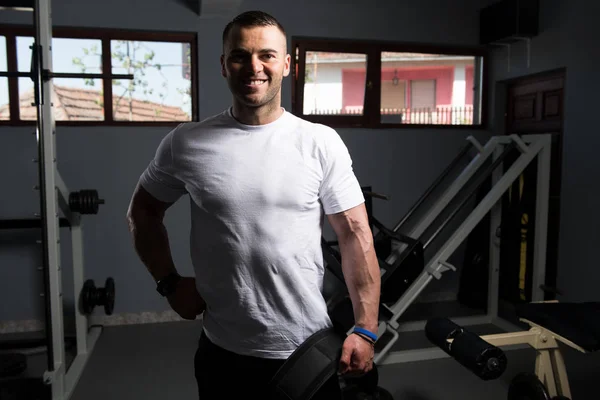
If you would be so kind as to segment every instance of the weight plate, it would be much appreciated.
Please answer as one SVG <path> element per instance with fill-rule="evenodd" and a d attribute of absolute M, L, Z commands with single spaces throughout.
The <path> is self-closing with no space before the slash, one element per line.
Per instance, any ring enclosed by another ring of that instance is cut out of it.
<path fill-rule="evenodd" d="M 377 387 L 373 393 L 365 393 L 355 386 L 349 386 L 344 388 L 342 393 L 343 395 L 343 400 L 394 400 L 394 399 L 390 392 L 385 389 L 381 387 Z"/>
<path fill-rule="evenodd" d="M 18 375 L 22 373 L 27 367 L 27 359 L 25 355 L 20 353 L 8 353 L 4 354 L 0 354 L 0 377 L 13 377 Z"/>
<path fill-rule="evenodd" d="M 518 373 L 511 381 L 508 392 L 508 400 L 551 400 L 550 396 L 546 388 L 536 375 L 532 373 Z"/>
<path fill-rule="evenodd" d="M 91 314 L 96 305 L 95 302 L 95 298 L 96 288 L 93 280 L 89 279 L 84 283 L 81 294 L 81 301 L 82 309 L 84 314 Z"/>

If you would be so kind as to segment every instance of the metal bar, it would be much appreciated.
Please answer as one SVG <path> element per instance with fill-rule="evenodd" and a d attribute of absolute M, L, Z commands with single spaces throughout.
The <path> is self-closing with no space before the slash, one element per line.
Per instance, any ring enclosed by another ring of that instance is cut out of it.
<path fill-rule="evenodd" d="M 552 363 L 548 349 L 545 349 L 538 353 L 537 358 L 541 363 L 535 365 L 540 367 L 535 370 L 541 370 L 541 375 L 543 376 L 542 381 L 546 387 L 549 395 L 553 398 L 558 395 L 557 390 L 556 383 L 552 368 Z"/>
<path fill-rule="evenodd" d="M 543 140 L 544 146 L 538 155 L 537 176 L 537 188 L 536 201 L 535 224 L 534 253 L 533 259 L 532 292 L 532 302 L 540 301 L 544 300 L 544 292 L 541 287 L 545 284 L 546 271 L 547 241 L 547 233 L 549 206 L 549 192 L 550 180 L 551 158 L 551 138 L 547 137 Z"/>
<path fill-rule="evenodd" d="M 474 85 L 473 89 L 474 93 L 473 94 L 472 125 L 477 125 L 481 124 L 481 102 L 482 98 L 483 78 L 483 57 L 479 56 L 474 57 L 474 62 L 473 81 Z"/>
<path fill-rule="evenodd" d="M 84 272 L 83 235 L 82 225 L 79 223 L 71 228 L 72 246 L 72 255 L 73 283 L 74 293 L 78 294 L 82 292 L 84 281 Z M 77 353 L 79 354 L 86 353 L 88 349 L 87 339 L 88 323 L 86 315 L 81 312 L 80 307 L 75 307 L 75 319 L 77 342 Z"/>
<path fill-rule="evenodd" d="M 500 240 L 497 234 L 497 230 L 501 223 L 502 213 L 502 204 L 499 202 L 494 205 L 490 211 L 490 229 L 489 236 L 490 240 L 489 247 L 488 286 L 487 315 L 491 318 L 496 318 L 498 315 L 498 310 L 499 306 L 498 301 L 500 276 L 499 272 L 500 268 Z M 492 187 L 496 186 L 503 172 L 499 169 L 492 173 Z M 495 150 L 493 155 L 494 159 L 498 158 L 502 152 L 500 145 Z"/>
<path fill-rule="evenodd" d="M 389 365 L 413 362 L 433 360 L 448 358 L 452 357 L 438 347 L 427 347 L 418 349 L 402 350 L 390 352 L 385 357 L 377 355 L 377 365 Z M 504 351 L 531 349 L 532 348 L 528 344 L 516 344 L 512 345 L 501 346 Z"/>
<path fill-rule="evenodd" d="M 480 335 L 481 339 L 497 347 L 502 347 L 514 345 L 528 344 L 532 347 L 535 347 L 535 343 L 540 334 L 540 330 L 530 330 L 528 331 L 522 330 L 516 332 Z"/>
<path fill-rule="evenodd" d="M 118 74 L 86 73 L 50 73 L 49 76 L 51 78 L 85 78 L 108 79 L 126 79 L 133 80 L 135 75 L 131 74 Z"/>
<path fill-rule="evenodd" d="M 78 352 L 65 376 L 65 389 L 64 394 L 61 399 L 67 400 L 71 397 L 76 386 L 82 375 L 88 361 L 91 353 L 97 342 L 102 331 L 101 327 L 97 326 L 95 327 L 91 327 L 89 333 L 86 333 L 87 329 L 83 331 L 86 338 L 84 342 L 88 345 L 84 350 L 80 350 L 80 340 L 78 339 Z M 78 327 L 78 337 L 80 332 Z"/>
<path fill-rule="evenodd" d="M 108 78 L 104 78 L 102 83 L 103 93 L 104 115 L 105 121 L 114 121 L 113 109 L 115 105 L 113 97 L 113 84 L 112 79 Z M 111 50 L 111 39 L 101 40 L 102 46 L 102 71 L 108 72 L 112 71 Z M 192 85 L 193 87 L 196 85 Z"/>
<path fill-rule="evenodd" d="M 488 168 L 480 175 L 476 176 L 474 187 L 468 188 L 468 195 L 463 199 L 459 203 L 433 234 L 424 244 L 423 248 L 426 249 L 447 225 L 456 215 L 473 196 L 477 194 L 477 189 L 484 184 L 486 179 L 495 171 L 498 166 L 515 147 L 515 143 L 511 143 L 503 152 L 500 157 L 496 158 Z M 424 237 L 418 239 L 423 242 Z"/>
<path fill-rule="evenodd" d="M 569 383 L 568 376 L 564 361 L 560 348 L 550 350 L 550 355 L 558 386 L 557 390 L 559 395 L 564 396 L 568 398 L 572 397 Z"/>
<path fill-rule="evenodd" d="M 35 61 L 35 74 L 34 81 L 36 89 L 37 122 L 38 128 L 41 207 L 44 240 L 46 301 L 47 309 L 47 332 L 49 344 L 48 349 L 48 370 L 46 376 L 50 378 L 51 389 L 53 399 L 62 398 L 64 390 L 65 353 L 62 293 L 61 283 L 60 250 L 59 242 L 60 234 L 57 222 L 58 213 L 55 176 L 56 167 L 55 138 L 55 125 L 52 110 L 52 80 L 44 80 L 42 70 L 52 71 L 52 32 L 50 0 L 36 0 L 34 9 L 35 35 L 35 41 L 33 49 Z"/>
<path fill-rule="evenodd" d="M 433 191 L 439 184 L 450 172 L 468 152 L 472 148 L 472 144 L 470 141 L 469 144 L 465 145 L 458 155 L 457 155 L 447 167 L 436 179 L 433 183 L 423 194 L 400 221 L 398 223 L 394 229 L 396 231 L 411 217 L 416 210 L 425 200 Z"/>
<path fill-rule="evenodd" d="M 377 353 L 374 358 L 374 363 L 379 364 L 381 360 L 385 357 L 397 341 L 399 337 L 399 333 L 393 329 L 394 328 L 390 325 L 386 325 L 385 330 L 386 331 L 388 332 L 393 336 L 380 352 Z"/>
<path fill-rule="evenodd" d="M 27 219 L 10 219 L 0 220 L 0 230 L 8 230 L 31 229 L 38 229 L 42 228 L 42 220 L 38 218 L 31 218 Z M 59 227 L 69 227 L 71 226 L 68 219 L 64 218 L 59 218 Z"/>
<path fill-rule="evenodd" d="M 47 355 L 47 365 L 48 371 L 54 371 L 54 349 L 53 345 L 54 337 L 54 331 L 52 323 L 53 310 L 52 309 L 52 300 L 50 295 L 52 291 L 51 272 L 55 258 L 56 244 L 49 242 L 51 236 L 55 236 L 51 224 L 54 214 L 51 210 L 49 218 L 47 208 L 48 208 L 47 195 L 48 187 L 54 187 L 52 183 L 47 182 L 46 165 L 46 148 L 48 145 L 44 131 L 43 120 L 44 116 L 42 106 L 41 90 L 42 80 L 40 72 L 41 71 L 41 56 L 35 56 L 40 50 L 40 29 L 38 22 L 40 18 L 38 6 L 35 11 L 34 19 L 36 43 L 32 49 L 32 62 L 38 62 L 40 66 L 33 70 L 38 73 L 34 78 L 34 88 L 37 117 L 37 125 L 36 129 L 38 152 L 38 170 L 40 205 L 40 212 L 42 232 L 42 267 L 44 275 L 45 323 L 45 330 L 48 350 Z M 54 251 L 51 255 L 52 248 Z M 39 5 L 39 1 L 35 2 Z"/>
<path fill-rule="evenodd" d="M 68 219 L 71 225 L 79 225 L 81 216 L 72 212 L 69 205 L 69 198 L 70 192 L 61 175 L 57 169 L 56 171 L 55 177 L 56 181 L 56 187 L 58 198 L 59 205 L 66 219 Z"/>
<path fill-rule="evenodd" d="M 390 352 L 385 358 L 381 357 L 376 364 L 380 366 L 410 362 L 423 361 L 447 358 L 451 356 L 438 347 L 431 347 L 429 348 L 398 351 Z"/>
<path fill-rule="evenodd" d="M 19 102 L 18 79 L 7 79 L 8 81 L 10 122 L 18 121 L 20 112 L 19 107 Z M 18 70 L 16 36 L 14 35 L 6 35 L 6 48 L 7 66 L 7 70 Z"/>
<path fill-rule="evenodd" d="M 461 326 L 466 326 L 479 325 L 490 324 L 492 321 L 492 319 L 485 315 L 474 315 L 472 316 L 458 317 L 452 318 L 452 321 Z M 427 320 L 420 320 L 418 321 L 402 322 L 396 330 L 398 333 L 405 332 L 409 332 L 420 331 L 424 329 L 427 323 Z"/>
<path fill-rule="evenodd" d="M 134 79 L 133 74 L 113 74 L 91 73 L 64 73 L 48 72 L 44 72 L 43 77 L 47 79 L 58 78 L 80 79 L 83 78 L 108 79 Z M 0 71 L 0 77 L 17 78 L 28 78 L 35 79 L 35 73 L 23 71 Z"/>

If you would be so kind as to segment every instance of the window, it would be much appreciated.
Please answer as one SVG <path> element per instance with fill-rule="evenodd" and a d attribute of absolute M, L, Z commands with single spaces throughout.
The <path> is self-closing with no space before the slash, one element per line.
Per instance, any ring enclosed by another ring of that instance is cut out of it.
<path fill-rule="evenodd" d="M 53 77 L 53 112 L 57 124 L 74 125 L 140 125 L 175 124 L 198 119 L 196 88 L 196 34 L 119 31 L 96 29 L 54 28 L 52 43 L 52 72 L 76 74 L 75 77 Z M 34 102 L 33 81 L 28 77 L 0 77 L 0 124 L 14 125 L 31 123 L 37 119 Z M 13 72 L 30 73 L 34 30 L 30 27 L 10 26 L 0 26 L 0 72 Z M 134 79 L 119 79 L 128 75 Z"/>
<path fill-rule="evenodd" d="M 8 83 L 8 78 L 4 77 L 0 77 L 0 121 L 6 121 L 10 119 L 10 110 L 8 106 L 8 98 L 9 94 Z M 0 72 L 7 72 L 7 58 L 6 39 L 4 36 L 0 36 Z"/>
<path fill-rule="evenodd" d="M 292 38 L 293 54 L 292 112 L 306 119 L 338 127 L 367 127 L 371 128 L 428 126 L 451 127 L 456 125 L 482 127 L 484 111 L 483 91 L 485 50 L 481 48 L 458 48 L 365 41 L 334 40 L 305 38 Z"/>

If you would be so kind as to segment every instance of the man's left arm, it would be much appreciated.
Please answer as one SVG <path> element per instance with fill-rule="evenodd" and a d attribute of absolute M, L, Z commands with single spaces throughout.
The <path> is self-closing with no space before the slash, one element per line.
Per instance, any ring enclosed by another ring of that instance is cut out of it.
<path fill-rule="evenodd" d="M 378 329 L 378 316 L 380 296 L 381 280 L 380 270 L 373 243 L 373 235 L 371 231 L 364 203 L 343 212 L 328 215 L 328 220 L 337 235 L 342 261 L 342 270 L 352 303 L 356 326 L 367 330 L 376 334 Z"/>

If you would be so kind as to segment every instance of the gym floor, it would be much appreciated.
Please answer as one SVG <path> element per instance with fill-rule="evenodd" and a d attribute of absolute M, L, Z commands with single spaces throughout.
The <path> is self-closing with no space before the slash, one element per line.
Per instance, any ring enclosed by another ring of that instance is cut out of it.
<path fill-rule="evenodd" d="M 191 399 L 197 398 L 193 369 L 193 359 L 198 337 L 202 327 L 201 321 L 186 321 L 105 327 L 70 400 Z M 379 366 L 380 385 L 391 393 L 395 400 L 460 400 L 469 399 L 506 400 L 510 380 L 520 372 L 533 372 L 535 363 L 535 353 L 533 349 L 505 350 L 508 360 L 508 367 L 504 374 L 496 380 L 483 381 L 451 358 Z M 563 353 L 571 387 L 573 400 L 597 400 L 595 384 L 600 373 L 600 354 L 584 354 L 564 346 Z M 439 304 L 414 305 L 404 314 L 403 319 L 427 318 L 434 315 L 462 316 L 470 313 L 468 309 L 451 303 Z M 402 333 L 393 350 L 399 350 L 432 347 L 422 332 Z M 28 371 L 43 370 L 46 360 L 45 353 L 29 356 Z M 478 334 L 500 333 L 499 328 L 489 326 L 469 326 L 470 330 Z M 224 377 L 223 384 L 235 384 L 235 377 Z"/>

